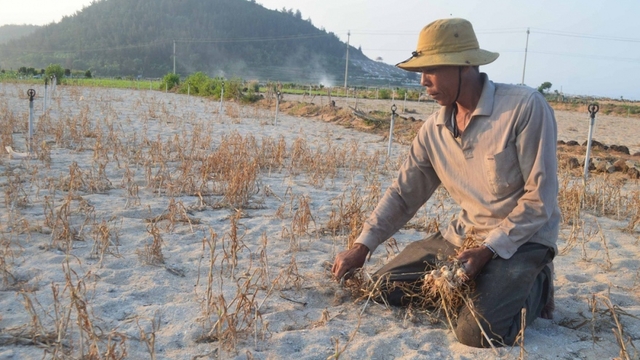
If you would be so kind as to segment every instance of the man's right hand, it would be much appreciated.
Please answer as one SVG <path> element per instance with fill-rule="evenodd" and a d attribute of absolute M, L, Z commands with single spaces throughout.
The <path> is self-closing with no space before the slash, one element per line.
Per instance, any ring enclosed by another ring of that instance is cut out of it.
<path fill-rule="evenodd" d="M 340 281 L 346 273 L 350 270 L 362 267 L 369 252 L 368 246 L 357 243 L 350 249 L 339 253 L 336 257 L 332 268 L 332 272 L 338 282 Z"/>

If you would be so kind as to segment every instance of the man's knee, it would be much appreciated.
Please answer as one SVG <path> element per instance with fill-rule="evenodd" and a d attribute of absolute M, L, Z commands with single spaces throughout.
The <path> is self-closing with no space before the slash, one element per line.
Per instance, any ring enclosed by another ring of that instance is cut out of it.
<path fill-rule="evenodd" d="M 490 324 L 485 321 L 483 321 L 480 315 L 476 315 L 476 318 L 465 306 L 459 314 L 457 324 L 454 330 L 459 342 L 470 347 L 483 348 L 487 348 L 491 346 L 485 335 L 488 336 L 494 346 L 499 347 L 512 344 L 505 343 L 505 339 L 492 331 L 493 330 Z M 482 324 L 483 329 L 479 328 L 478 321 Z"/>
<path fill-rule="evenodd" d="M 466 315 L 461 313 L 458 318 L 458 323 L 454 330 L 457 338 L 459 342 L 463 344 L 468 346 L 481 348 L 489 346 L 483 346 L 487 342 L 483 338 L 482 333 L 473 318 L 469 319 Z"/>

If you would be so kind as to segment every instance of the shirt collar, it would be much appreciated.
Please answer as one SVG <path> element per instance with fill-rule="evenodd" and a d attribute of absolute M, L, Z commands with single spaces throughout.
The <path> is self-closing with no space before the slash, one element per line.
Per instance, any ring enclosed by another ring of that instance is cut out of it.
<path fill-rule="evenodd" d="M 495 93 L 495 84 L 489 80 L 486 73 L 481 73 L 484 82 L 483 87 L 482 93 L 475 110 L 472 116 L 488 116 L 492 114 L 493 109 Z"/>
<path fill-rule="evenodd" d="M 495 84 L 489 80 L 486 73 L 481 73 L 483 81 L 483 87 L 481 95 L 475 110 L 472 115 L 472 117 L 477 116 L 487 116 L 491 115 L 493 108 L 495 92 Z M 452 112 L 453 109 L 451 105 L 446 105 L 443 110 L 445 111 L 440 111 L 436 119 L 436 125 L 450 125 Z"/>

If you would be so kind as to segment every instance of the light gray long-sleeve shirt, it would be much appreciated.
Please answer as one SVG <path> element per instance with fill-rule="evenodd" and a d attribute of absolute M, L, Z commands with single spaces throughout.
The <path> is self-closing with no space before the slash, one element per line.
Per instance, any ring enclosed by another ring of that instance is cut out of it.
<path fill-rule="evenodd" d="M 502 258 L 509 259 L 524 242 L 542 243 L 557 252 L 556 241 L 558 236 L 560 216 L 557 200 L 558 189 L 556 148 L 557 128 L 553 111 L 540 93 L 528 87 L 493 83 L 483 74 L 484 82 L 482 94 L 467 127 L 459 139 L 453 136 L 450 106 L 444 107 L 427 119 L 414 139 L 408 156 L 400 169 L 399 174 L 364 225 L 363 230 L 356 242 L 367 246 L 371 252 L 408 222 L 442 183 L 452 198 L 463 209 L 442 233 L 443 238 L 460 247 L 469 233 L 480 237 Z"/>

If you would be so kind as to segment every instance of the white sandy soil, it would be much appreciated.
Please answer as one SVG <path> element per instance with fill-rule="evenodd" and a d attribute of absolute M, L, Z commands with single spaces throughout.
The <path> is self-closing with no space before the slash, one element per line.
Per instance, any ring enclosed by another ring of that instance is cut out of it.
<path fill-rule="evenodd" d="M 85 304 L 99 354 L 105 356 L 109 339 L 124 339 L 128 359 L 146 359 L 154 352 L 156 359 L 326 359 L 339 353 L 343 359 L 471 359 L 519 358 L 522 348 L 476 349 L 460 345 L 444 322 L 430 323 L 426 315 L 353 300 L 329 275 L 324 264 L 345 248 L 348 234 L 325 232 L 332 213 L 355 198 L 374 200 L 391 182 L 406 147 L 395 143 L 391 159 L 386 159 L 387 144 L 379 137 L 321 121 L 280 115 L 275 127 L 273 111 L 226 103 L 222 115 L 217 101 L 153 91 L 58 87 L 49 106 L 50 128 L 63 129 L 58 133 L 36 132 L 38 150 L 43 142 L 50 150 L 50 161 L 0 156 L 0 179 L 5 201 L 0 202 L 0 272 L 5 279 L 0 285 L 0 359 L 51 358 L 57 341 L 47 344 L 30 341 L 37 333 L 56 333 L 56 324 L 67 324 L 59 346 L 70 359 L 89 353 L 91 341 L 76 320 L 83 308 L 69 306 L 75 293 L 75 304 Z M 640 226 L 625 232 L 631 218 L 628 200 L 640 191 L 637 179 L 617 184 L 617 214 L 583 211 L 577 224 L 564 222 L 558 246 L 563 251 L 555 260 L 556 311 L 554 320 L 538 320 L 525 331 L 524 356 L 530 359 L 610 359 L 620 356 L 620 347 L 612 330 L 617 327 L 607 303 L 615 309 L 630 356 L 638 356 L 631 344 L 640 345 Z M 156 184 L 148 179 L 159 172 L 177 178 L 184 160 L 176 156 L 162 166 L 150 163 L 156 144 L 179 147 L 195 135 L 211 138 L 206 147 L 194 151 L 206 154 L 216 150 L 224 136 L 284 139 L 289 151 L 302 140 L 320 155 L 332 150 L 349 164 L 318 180 L 307 171 L 292 171 L 290 166 L 261 170 L 257 186 L 237 223 L 237 264 L 224 254 L 231 252 L 231 223 L 236 211 L 228 206 L 214 206 L 223 196 L 170 195 L 169 185 Z M 28 117 L 27 85 L 0 83 L 0 118 L 6 127 L 10 116 L 20 119 L 12 135 L 14 151 L 25 152 L 26 124 Z M 238 302 L 231 302 L 240 292 L 252 299 L 246 319 L 239 318 L 236 342 L 223 345 L 215 339 L 217 313 L 206 313 L 208 295 L 220 306 L 222 294 L 232 314 Z M 629 146 L 632 153 L 640 150 L 638 120 L 600 116 L 594 136 L 603 143 Z M 194 223 L 161 221 L 157 224 L 165 264 L 149 265 L 139 256 L 152 241 L 148 219 L 167 213 L 171 201 L 182 205 Z M 557 111 L 559 139 L 585 141 L 588 129 L 588 114 Z M 411 223 L 423 226 L 435 218 L 442 225 L 458 210 L 441 190 L 437 198 L 430 200 Z M 69 190 L 62 185 L 75 163 L 82 172 L 111 185 L 97 190 L 86 186 L 74 191 L 74 199 L 67 201 Z M 67 221 L 76 238 L 66 244 L 56 240 L 46 222 L 48 214 Z M 313 220 L 305 234 L 293 235 L 292 227 L 306 197 Z M 424 237 L 426 233 L 407 227 L 394 236 L 400 249 L 410 242 Z M 101 223 L 109 229 L 112 244 L 100 259 L 96 244 Z M 365 266 L 372 272 L 397 252 L 381 247 Z M 105 148 L 124 147 L 131 156 L 96 155 L 98 140 Z M 411 103 L 416 118 L 425 118 L 434 106 Z M 42 117 L 42 94 L 37 94 L 35 123 L 46 122 Z M 593 176 L 592 189 L 609 189 L 606 178 Z M 127 170 L 138 188 L 137 197 L 130 194 Z M 215 252 L 210 253 L 211 230 L 217 234 Z M 75 136 L 73 130 L 85 128 L 95 133 Z M 371 106 L 389 107 L 390 101 L 379 102 Z M 209 333 L 211 342 L 196 341 Z M 363 204 L 368 215 L 371 205 Z"/>

